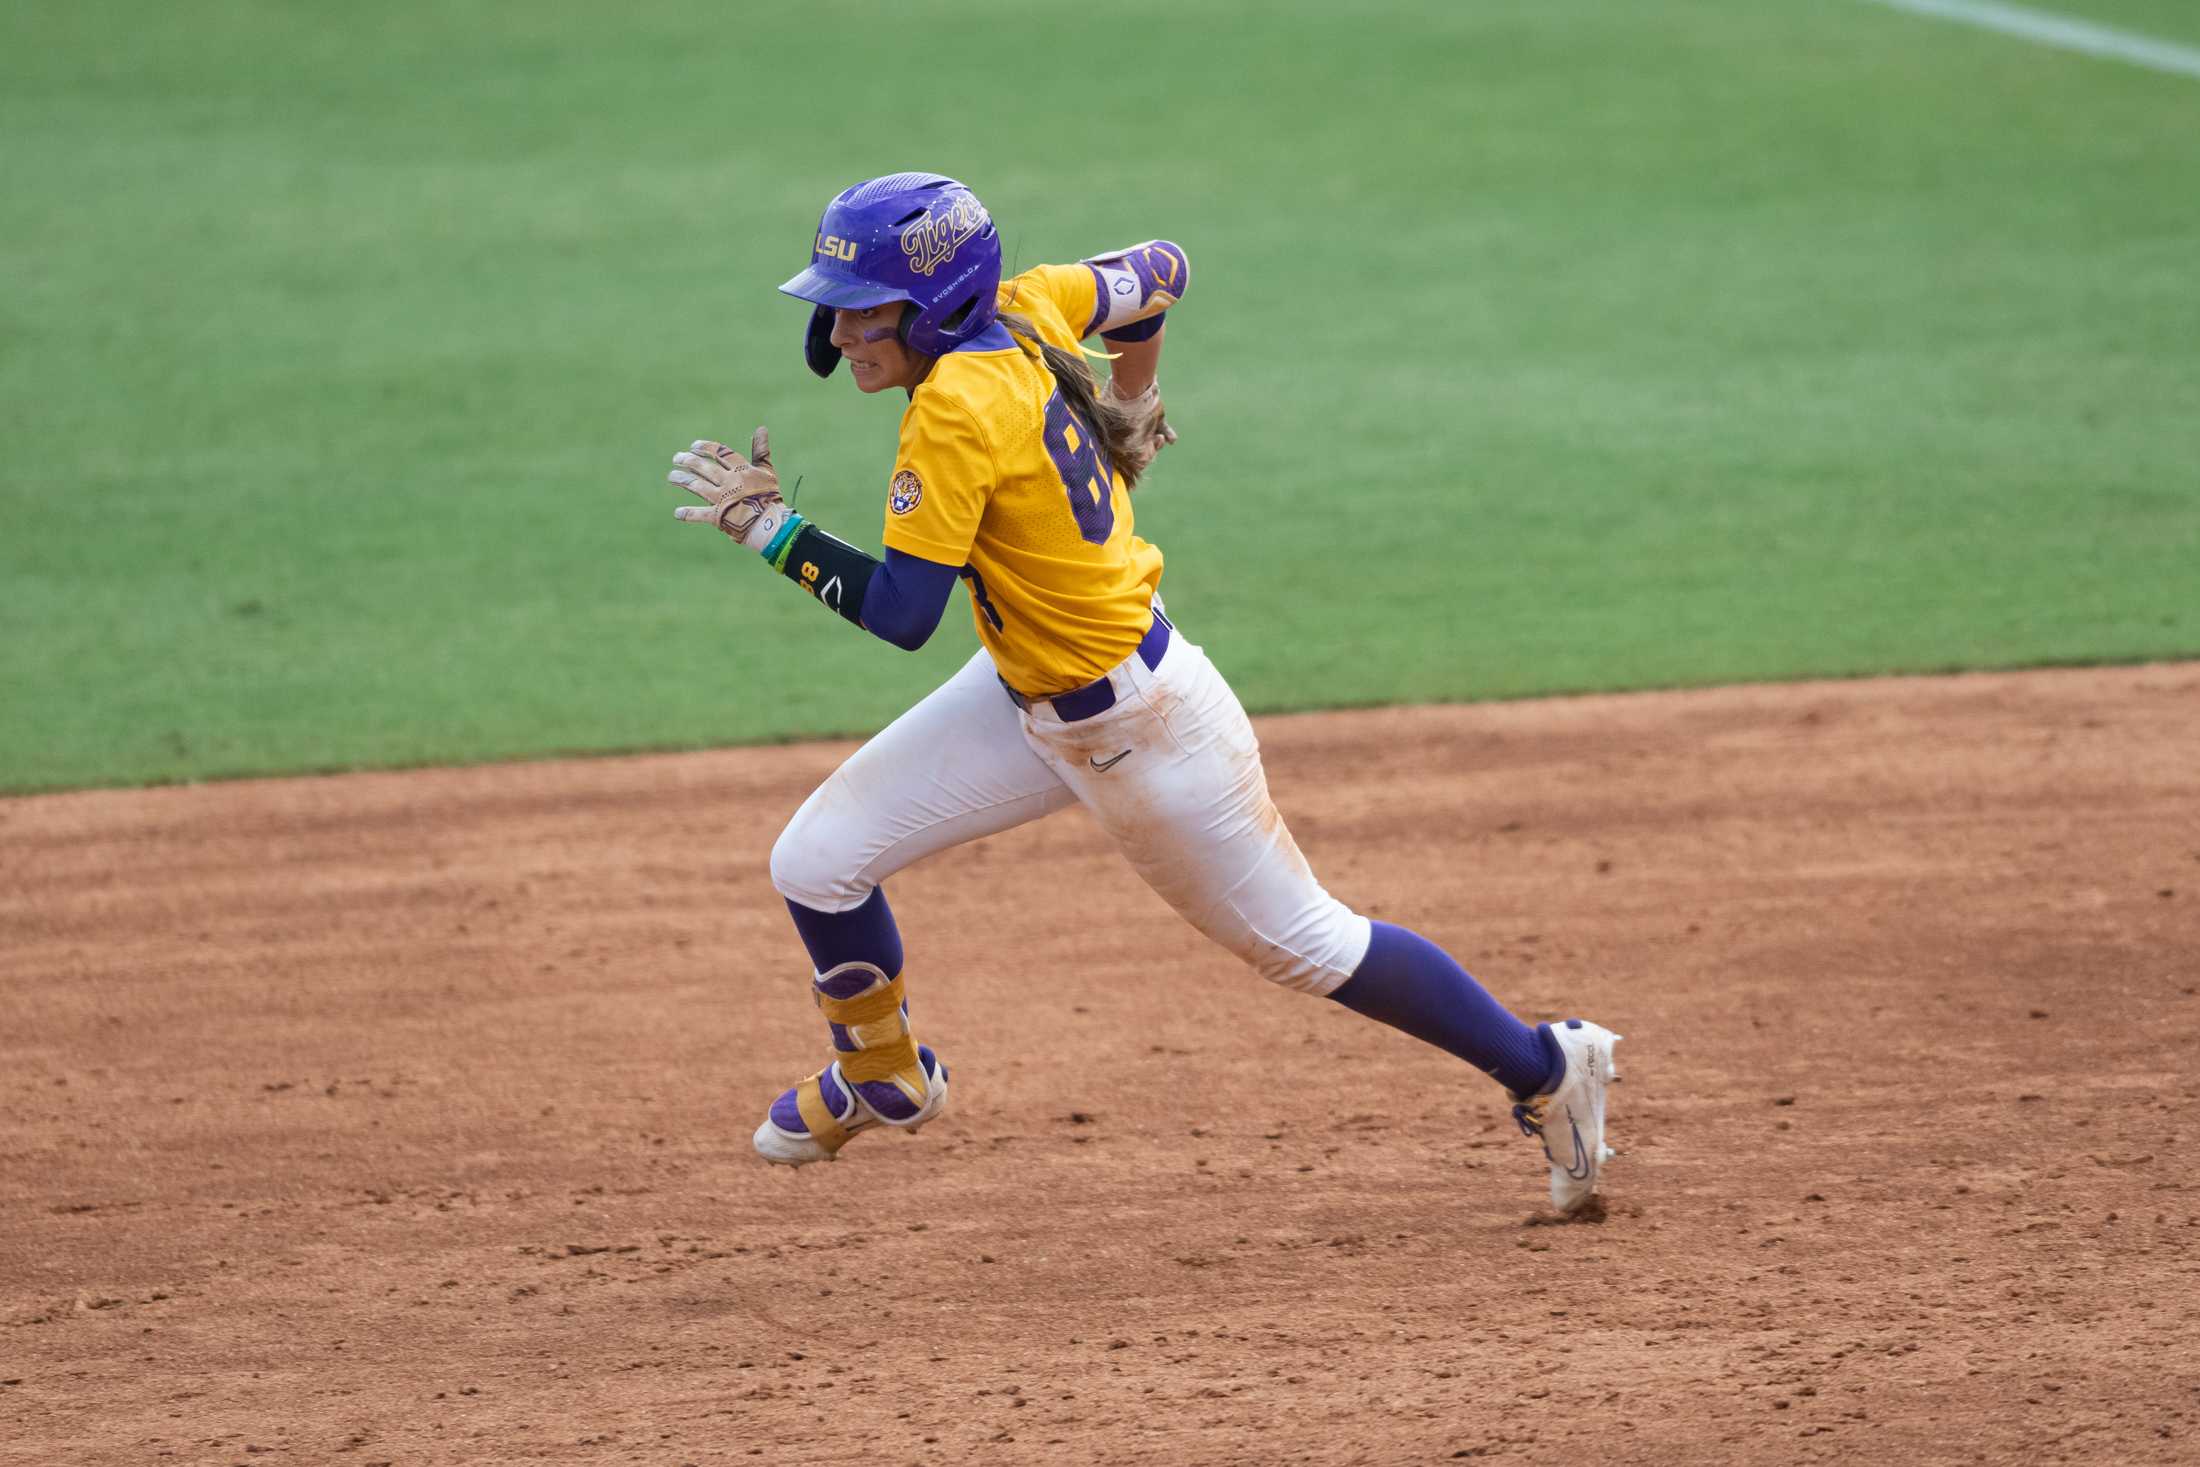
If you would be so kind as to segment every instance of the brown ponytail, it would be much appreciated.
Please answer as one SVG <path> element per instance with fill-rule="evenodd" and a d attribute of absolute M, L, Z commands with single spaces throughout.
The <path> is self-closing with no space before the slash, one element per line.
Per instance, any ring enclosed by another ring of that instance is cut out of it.
<path fill-rule="evenodd" d="M 1141 439 L 1146 430 L 1140 417 L 1105 397 L 1082 355 L 1044 340 L 1028 317 L 1003 311 L 996 318 L 1027 353 L 1034 353 L 1042 360 L 1076 419 L 1091 428 L 1108 463 L 1121 475 L 1126 489 L 1134 488 L 1152 453 Z"/>

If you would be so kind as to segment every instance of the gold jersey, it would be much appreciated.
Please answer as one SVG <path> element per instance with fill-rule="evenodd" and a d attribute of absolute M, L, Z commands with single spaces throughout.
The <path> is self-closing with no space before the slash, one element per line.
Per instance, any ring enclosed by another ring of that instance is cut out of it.
<path fill-rule="evenodd" d="M 889 487 L 883 542 L 889 548 L 963 570 L 979 638 L 1009 685 L 1030 697 L 1047 697 L 1088 684 L 1131 655 L 1147 628 L 1163 562 L 1160 550 L 1136 536 L 1130 496 L 1082 421 L 1076 420 L 1042 360 L 995 327 L 971 345 L 941 357 L 913 394 L 902 421 L 897 459 Z M 1104 309 L 1100 293 L 1115 275 L 1098 263 L 1039 266 L 999 286 L 999 308 L 1027 317 L 1048 342 L 1074 351 L 1083 335 L 1159 313 L 1182 291 L 1141 291 Z"/>

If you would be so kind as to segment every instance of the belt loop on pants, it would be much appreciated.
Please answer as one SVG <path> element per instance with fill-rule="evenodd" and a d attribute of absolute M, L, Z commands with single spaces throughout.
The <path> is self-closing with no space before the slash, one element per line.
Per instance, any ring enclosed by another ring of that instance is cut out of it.
<path fill-rule="evenodd" d="M 1034 704 L 1050 704 L 1058 718 L 1064 723 L 1080 721 L 1108 711 L 1119 699 L 1111 674 L 1104 675 L 1079 688 L 1047 698 L 1028 698 L 1001 679 L 1005 692 L 1020 710 L 1030 711 Z M 1135 655 L 1151 671 L 1157 668 L 1168 648 L 1172 627 L 1156 599 L 1152 622 L 1138 644 Z"/>

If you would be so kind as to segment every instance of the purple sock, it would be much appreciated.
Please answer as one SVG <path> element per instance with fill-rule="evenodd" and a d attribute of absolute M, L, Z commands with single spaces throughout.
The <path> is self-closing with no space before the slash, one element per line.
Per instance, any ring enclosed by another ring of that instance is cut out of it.
<path fill-rule="evenodd" d="M 817 971 L 828 972 L 841 964 L 858 961 L 875 965 L 890 978 L 900 974 L 905 956 L 898 930 L 882 887 L 876 887 L 863 904 L 843 913 L 827 913 L 787 900 L 791 917 Z"/>
<path fill-rule="evenodd" d="M 1564 1056 L 1543 1027 L 1531 1027 L 1518 1020 L 1439 947 L 1408 929 L 1376 920 L 1368 953 L 1351 978 L 1329 996 L 1345 1006 L 1447 1051 L 1489 1074 L 1514 1095 L 1542 1094 L 1557 1077 Z"/>

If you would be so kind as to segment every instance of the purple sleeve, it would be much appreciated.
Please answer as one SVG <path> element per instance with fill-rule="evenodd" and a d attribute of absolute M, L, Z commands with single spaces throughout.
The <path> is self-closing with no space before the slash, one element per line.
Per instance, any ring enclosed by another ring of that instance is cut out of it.
<path fill-rule="evenodd" d="M 888 547 L 884 552 L 883 564 L 867 585 L 860 610 L 862 625 L 879 638 L 911 652 L 922 647 L 939 624 L 960 570 Z"/>

